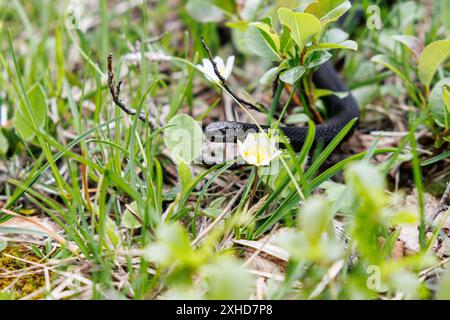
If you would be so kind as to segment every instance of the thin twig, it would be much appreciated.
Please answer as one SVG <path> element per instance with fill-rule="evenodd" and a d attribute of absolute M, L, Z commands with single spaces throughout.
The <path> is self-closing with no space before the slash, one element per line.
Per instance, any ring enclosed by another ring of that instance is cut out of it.
<path fill-rule="evenodd" d="M 112 54 L 110 53 L 107 60 L 108 76 L 108 86 L 110 90 L 112 98 L 114 103 L 126 113 L 130 115 L 137 115 L 137 110 L 130 108 L 124 104 L 120 98 L 121 85 L 123 84 L 123 81 L 119 81 L 116 85 L 114 78 L 114 73 L 112 70 Z M 145 113 L 141 111 L 138 116 L 139 120 L 145 122 L 148 126 L 152 127 L 151 121 L 147 117 Z"/>
<path fill-rule="evenodd" d="M 308 100 L 308 103 L 304 105 L 304 108 L 306 108 L 310 111 L 313 116 L 316 123 L 323 123 L 324 121 L 323 117 L 321 115 L 314 105 L 314 97 L 312 94 L 311 88 L 312 83 L 310 81 L 312 80 L 307 80 L 306 78 L 303 82 L 303 88 L 305 93 Z"/>
<path fill-rule="evenodd" d="M 311 108 L 314 109 L 314 112 L 316 116 L 318 119 L 319 123 L 323 123 L 324 121 L 323 117 L 322 116 L 318 111 L 315 106 L 315 99 L 313 91 L 313 82 L 312 75 L 309 75 L 308 78 L 308 84 L 309 86 L 308 91 L 308 95 L 310 103 Z"/>
<path fill-rule="evenodd" d="M 216 62 L 213 60 L 211 52 L 205 41 L 203 36 L 201 36 L 201 39 L 202 45 L 208 56 L 208 58 L 211 63 L 213 67 L 214 72 L 220 81 L 224 89 L 237 101 L 241 104 L 246 106 L 252 109 L 260 112 L 262 107 L 263 108 L 267 110 L 267 108 L 263 106 L 259 107 L 254 104 L 243 99 L 237 96 L 227 84 L 225 79 L 219 71 Z"/>
<path fill-rule="evenodd" d="M 299 98 L 295 93 L 293 96 L 293 99 L 296 105 L 298 106 L 302 106 L 302 103 Z M 292 87 L 288 84 L 285 84 L 284 86 L 290 95 L 291 93 L 292 95 L 292 90 L 296 89 Z"/>
<path fill-rule="evenodd" d="M 436 209 L 433 214 L 431 222 L 432 221 L 434 221 L 438 215 L 442 212 L 446 211 L 448 208 L 449 201 L 450 195 L 450 181 L 447 185 L 446 189 Z"/>

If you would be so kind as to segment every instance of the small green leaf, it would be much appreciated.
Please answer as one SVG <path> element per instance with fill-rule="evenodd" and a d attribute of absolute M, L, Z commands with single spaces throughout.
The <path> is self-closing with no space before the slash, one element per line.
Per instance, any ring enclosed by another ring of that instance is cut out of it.
<path fill-rule="evenodd" d="M 193 118 L 185 114 L 178 114 L 170 120 L 164 133 L 164 142 L 176 160 L 189 164 L 201 155 L 202 148 L 203 134 L 201 127 Z"/>
<path fill-rule="evenodd" d="M 351 40 L 346 40 L 340 43 L 321 43 L 318 45 L 318 49 L 347 49 L 355 51 L 359 50 L 358 49 L 358 45 L 355 41 Z"/>
<path fill-rule="evenodd" d="M 306 9 L 313 3 L 317 2 L 317 0 L 301 0 L 300 3 L 299 7 L 296 8 L 296 11 L 299 12 L 305 12 Z"/>
<path fill-rule="evenodd" d="M 329 60 L 332 56 L 328 51 L 316 51 L 309 55 L 306 64 L 308 69 L 311 69 L 321 65 Z"/>
<path fill-rule="evenodd" d="M 336 21 L 341 17 L 351 8 L 351 4 L 350 1 L 345 1 L 327 13 L 322 17 L 320 19 L 320 23 L 321 21 L 322 25 L 331 23 Z"/>
<path fill-rule="evenodd" d="M 238 30 L 244 32 L 247 30 L 248 26 L 249 25 L 247 21 L 235 21 L 231 22 L 228 22 L 224 24 L 229 28 Z"/>
<path fill-rule="evenodd" d="M 405 209 L 401 209 L 401 210 L 393 212 L 389 217 L 389 224 L 395 226 L 395 225 L 408 224 L 414 224 L 418 222 L 418 213 L 411 210 Z"/>
<path fill-rule="evenodd" d="M 41 86 L 37 85 L 28 94 L 31 106 L 31 116 L 33 119 L 30 118 L 27 112 L 27 105 L 23 102 L 21 102 L 20 107 L 16 109 L 15 120 L 15 124 L 16 128 L 19 132 L 23 139 L 28 140 L 32 139 L 36 135 L 32 128 L 33 121 L 37 127 L 36 129 L 41 129 L 44 125 L 46 120 L 47 112 L 47 105 L 46 96 Z"/>
<path fill-rule="evenodd" d="M 450 86 L 450 78 L 444 78 L 436 84 L 430 94 L 429 101 L 429 108 L 434 119 L 436 123 L 440 126 L 445 128 L 450 127 L 450 112 L 445 101 L 448 100 L 448 90 L 445 89 L 446 86 Z"/>
<path fill-rule="evenodd" d="M 332 213 L 331 208 L 329 203 L 323 199 L 317 198 L 309 198 L 304 204 L 300 211 L 299 219 L 302 229 L 305 233 L 306 236 L 311 243 L 315 243 L 319 241 L 321 237 L 332 217 Z"/>
<path fill-rule="evenodd" d="M 328 20 L 329 21 L 335 21 L 347 11 L 351 7 L 351 3 L 349 1 L 337 0 L 316 0 L 308 5 L 304 11 L 311 14 L 318 18 L 322 21 Z"/>
<path fill-rule="evenodd" d="M 425 86 L 429 86 L 438 67 L 450 57 L 450 40 L 439 40 L 441 41 L 436 41 L 427 46 L 422 53 L 419 59 L 419 77 L 421 81 Z"/>
<path fill-rule="evenodd" d="M 381 174 L 379 168 L 369 163 L 362 161 L 352 163 L 346 171 L 346 177 L 348 182 L 354 187 L 356 192 L 370 196 L 376 196 L 375 194 L 371 194 L 370 191 L 382 191 L 385 185 L 384 177 Z"/>
<path fill-rule="evenodd" d="M 405 75 L 400 71 L 400 67 L 392 59 L 385 55 L 376 55 L 370 60 L 373 62 L 381 64 L 396 74 L 400 77 L 405 81 L 407 82 L 409 81 Z"/>
<path fill-rule="evenodd" d="M 337 92 L 329 90 L 323 89 L 315 89 L 313 90 L 314 96 L 317 99 L 327 96 L 331 95 L 335 95 L 341 99 L 342 99 L 346 98 L 349 94 L 349 92 L 348 91 L 344 92 Z"/>
<path fill-rule="evenodd" d="M 141 223 L 137 220 L 134 214 L 128 209 L 126 209 L 122 217 L 122 225 L 126 228 L 131 229 L 135 229 L 141 227 Z M 129 205 L 132 210 L 137 214 L 138 214 L 139 210 L 137 203 L 134 201 Z"/>
<path fill-rule="evenodd" d="M 144 250 L 143 257 L 147 260 L 165 267 L 177 265 L 186 270 L 190 270 L 199 266 L 202 262 L 204 258 L 201 252 L 195 251 L 193 249 L 190 245 L 190 240 L 185 228 L 178 224 L 161 223 L 158 227 L 155 233 L 156 241 L 147 246 Z"/>
<path fill-rule="evenodd" d="M 309 41 L 320 33 L 321 29 L 320 21 L 316 17 L 311 14 L 307 13 L 297 13 L 287 8 L 280 8 L 277 12 L 280 23 L 284 25 L 289 28 L 291 36 L 298 46 L 300 50 L 304 50 L 303 49 Z"/>
<path fill-rule="evenodd" d="M 450 97 L 449 86 L 447 85 L 446 84 L 443 88 L 443 101 L 445 105 L 448 114 L 449 112 L 450 114 Z"/>
<path fill-rule="evenodd" d="M 193 179 L 190 167 L 186 164 L 184 162 L 180 162 L 177 167 L 178 168 L 178 172 L 181 188 L 184 193 L 188 188 Z"/>
<path fill-rule="evenodd" d="M 302 77 L 306 70 L 304 66 L 299 66 L 288 70 L 282 73 L 280 77 L 280 80 L 288 84 L 293 85 Z"/>
<path fill-rule="evenodd" d="M 223 212 L 223 208 L 222 210 L 221 207 L 224 202 L 227 198 L 227 196 L 223 196 L 213 200 L 209 206 L 209 207 L 204 209 L 203 212 L 203 213 L 209 217 L 214 218 L 216 218 L 219 214 Z"/>
<path fill-rule="evenodd" d="M 291 37 L 290 32 L 288 27 L 284 26 L 283 25 L 281 36 L 280 42 L 281 41 L 280 48 L 280 52 L 283 56 L 291 47 L 293 47 L 295 43 Z"/>
<path fill-rule="evenodd" d="M 0 155 L 5 155 L 8 150 L 8 141 L 1 130 L 0 128 Z"/>
<path fill-rule="evenodd" d="M 235 1 L 231 1 L 215 0 L 210 0 L 209 2 L 213 5 L 214 5 L 226 12 L 231 13 L 237 12 L 236 11 L 236 5 Z M 202 1 L 203 3 L 206 1 Z"/>
<path fill-rule="evenodd" d="M 117 246 L 120 242 L 119 234 L 115 224 L 114 220 L 107 216 L 106 217 L 104 224 L 104 227 L 107 235 L 110 241 L 113 246 Z"/>
<path fill-rule="evenodd" d="M 278 67 L 273 67 L 264 73 L 261 77 L 259 81 L 261 84 L 265 84 L 266 85 L 273 81 L 274 78 L 278 71 Z"/>
<path fill-rule="evenodd" d="M 321 43 L 307 53 L 307 56 L 316 51 L 334 49 L 347 49 L 357 51 L 358 49 L 358 44 L 352 40 L 348 40 L 348 34 L 342 30 L 338 28 L 334 28 L 329 30 L 325 33 L 321 39 Z"/>
<path fill-rule="evenodd" d="M 229 256 L 221 256 L 212 264 L 206 265 L 203 267 L 203 271 L 206 277 L 207 284 L 207 292 L 206 294 L 208 299 L 219 300 L 224 300 L 248 299 L 251 291 L 252 277 L 241 265 L 237 260 Z"/>
<path fill-rule="evenodd" d="M 292 114 L 287 116 L 285 121 L 284 121 L 286 125 L 297 125 L 301 124 L 302 125 L 308 122 L 309 118 L 310 119 L 307 114 L 303 113 L 295 113 L 297 114 Z"/>
<path fill-rule="evenodd" d="M 280 37 L 271 25 L 263 22 L 253 22 L 255 23 L 250 23 L 249 26 L 253 26 L 259 29 L 265 38 L 266 40 L 275 52 L 278 52 L 280 49 Z"/>
<path fill-rule="evenodd" d="M 267 40 L 258 28 L 253 26 L 250 26 L 245 33 L 244 42 L 247 47 L 251 52 L 260 57 L 270 61 L 279 61 L 280 59 L 279 55 L 274 49 L 267 41 Z"/>
<path fill-rule="evenodd" d="M 338 210 L 344 214 L 352 214 L 353 208 L 354 198 L 352 192 L 347 192 L 348 190 L 347 185 L 338 183 L 328 180 L 321 184 L 318 188 L 324 189 L 327 199 L 334 205 L 334 210 Z"/>

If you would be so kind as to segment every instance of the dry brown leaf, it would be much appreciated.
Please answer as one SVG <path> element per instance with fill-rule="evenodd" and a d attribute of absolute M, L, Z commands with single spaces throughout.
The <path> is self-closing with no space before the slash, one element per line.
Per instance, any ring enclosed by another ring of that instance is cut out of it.
<path fill-rule="evenodd" d="M 403 241 L 399 240 L 397 240 L 393 248 L 392 253 L 393 259 L 398 261 L 402 259 L 404 257 L 405 251 L 405 244 Z"/>
<path fill-rule="evenodd" d="M 287 251 L 277 246 L 271 245 L 270 243 L 266 243 L 263 241 L 238 240 L 237 240 L 233 240 L 233 242 L 238 244 L 252 248 L 258 250 L 274 257 L 280 260 L 285 261 L 287 262 L 289 258 Z"/>
<path fill-rule="evenodd" d="M 17 228 L 32 230 L 39 232 L 47 233 L 44 229 L 37 226 L 39 225 L 43 226 L 49 230 L 54 233 L 58 233 L 63 230 L 55 223 L 51 219 L 47 218 L 43 218 L 34 216 L 35 217 L 27 217 L 27 220 L 18 217 L 14 217 L 5 222 L 0 224 L 0 226 L 6 227 Z M 36 235 L 33 237 L 42 238 L 43 236 Z"/>

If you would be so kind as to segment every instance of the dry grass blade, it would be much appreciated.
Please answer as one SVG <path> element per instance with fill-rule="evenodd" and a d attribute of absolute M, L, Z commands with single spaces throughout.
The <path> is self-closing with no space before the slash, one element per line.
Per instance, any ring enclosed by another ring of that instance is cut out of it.
<path fill-rule="evenodd" d="M 221 220 L 227 215 L 232 208 L 233 206 L 240 197 L 242 194 L 244 190 L 242 187 L 230 201 L 225 208 L 221 214 L 217 216 L 215 220 L 206 228 L 199 234 L 197 238 L 192 241 L 191 244 L 193 246 L 197 245 Z"/>
<path fill-rule="evenodd" d="M 46 233 L 61 244 L 62 245 L 67 247 L 73 254 L 78 255 L 78 251 L 76 247 L 72 244 L 51 230 L 46 226 L 40 223 L 35 220 L 25 216 L 23 216 L 12 211 L 7 209 L 2 208 L 1 211 L 7 214 L 27 221 L 35 225 L 42 231 Z"/>

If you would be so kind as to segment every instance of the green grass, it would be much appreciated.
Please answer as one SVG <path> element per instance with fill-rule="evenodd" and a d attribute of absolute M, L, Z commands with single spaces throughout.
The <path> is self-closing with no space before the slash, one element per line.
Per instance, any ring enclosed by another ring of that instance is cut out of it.
<path fill-rule="evenodd" d="M 273 66 L 288 69 L 301 60 L 302 51 L 281 62 L 270 62 L 244 48 L 244 31 L 232 28 L 242 13 L 230 0 L 211 4 L 223 12 L 219 22 L 195 20 L 195 1 L 182 1 L 175 9 L 166 1 L 147 3 L 128 1 L 99 1 L 97 5 L 88 4 L 79 23 L 84 29 L 72 28 L 64 5 L 56 1 L 0 1 L 0 106 L 7 109 L 7 121 L 0 128 L 0 259 L 12 259 L 6 252 L 25 252 L 38 279 L 43 268 L 51 268 L 50 284 L 20 296 L 17 286 L 3 286 L 6 273 L 0 269 L 0 298 L 101 299 L 113 298 L 130 299 L 190 298 L 209 299 L 425 299 L 448 298 L 449 283 L 443 243 L 450 241 L 444 221 L 449 210 L 438 206 L 450 177 L 448 128 L 442 127 L 429 107 L 429 90 L 419 82 L 416 59 L 407 47 L 389 40 L 392 35 L 425 35 L 420 40 L 423 47 L 434 41 L 450 38 L 444 16 L 448 9 L 438 5 L 428 24 L 419 17 L 402 25 L 418 8 L 412 6 L 391 10 L 380 0 L 383 30 L 372 30 L 360 25 L 350 37 L 359 43 L 359 51 L 330 51 L 336 61 L 344 57 L 342 75 L 360 103 L 362 114 L 354 138 L 340 145 L 355 122 L 349 123 L 330 144 L 317 151 L 313 142 L 316 126 L 313 121 L 297 124 L 309 126 L 308 138 L 298 155 L 290 148 L 283 151 L 283 162 L 277 175 L 263 176 L 261 168 L 246 166 L 235 169 L 228 162 L 209 167 L 181 164 L 163 138 L 172 118 L 182 113 L 205 123 L 222 119 L 229 102 L 242 121 L 258 120 L 277 128 L 287 119 L 304 112 L 323 111 L 308 83 L 309 74 L 296 80 L 290 93 L 281 81 L 272 97 L 272 86 L 258 81 Z M 250 96 L 268 106 L 263 117 L 235 100 L 219 85 L 213 85 L 199 72 L 197 64 L 207 57 L 199 37 L 203 35 L 214 56 L 237 56 L 232 75 L 226 82 L 242 99 Z M 129 106 L 151 119 L 151 126 L 127 114 L 114 104 L 107 83 L 107 55 L 113 52 L 115 81 L 123 80 L 121 98 Z M 268 1 L 244 18 L 255 22 L 270 13 L 276 21 L 277 1 Z M 445 63 L 438 68 L 431 87 L 450 75 L 449 65 Z M 382 65 L 370 60 L 377 54 L 383 54 L 391 61 Z M 416 237 L 406 239 L 401 231 L 408 227 L 418 231 Z M 373 267 L 380 272 L 375 287 L 368 284 L 374 279 Z M 385 131 L 389 136 L 369 136 L 372 131 Z M 138 57 L 135 62 L 124 59 L 131 51 Z M 442 212 L 434 223 L 429 219 L 440 208 Z M 369 1 L 363 1 L 352 9 L 367 8 Z M 26 271 L 16 270 L 16 277 L 21 280 Z M 299 99 L 306 108 L 297 108 Z"/>

